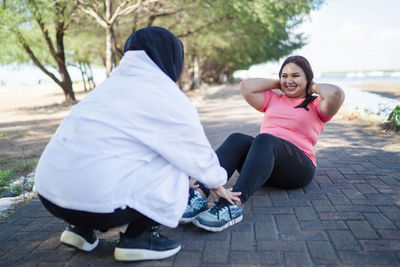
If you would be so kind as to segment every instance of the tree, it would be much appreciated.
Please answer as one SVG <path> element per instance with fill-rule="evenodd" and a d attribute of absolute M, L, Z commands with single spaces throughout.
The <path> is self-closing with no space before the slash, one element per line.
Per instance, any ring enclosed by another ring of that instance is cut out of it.
<path fill-rule="evenodd" d="M 194 1 L 179 1 L 157 0 L 119 0 L 115 1 L 107 0 L 75 0 L 81 10 L 95 20 L 99 25 L 105 29 L 106 33 L 106 47 L 105 58 L 106 72 L 107 77 L 122 55 L 122 51 L 121 46 L 117 47 L 115 35 L 116 27 L 121 20 L 127 20 L 128 15 L 132 14 L 131 25 L 132 25 L 130 33 L 136 30 L 139 23 L 144 22 L 146 27 L 151 26 L 157 18 L 174 15 L 186 9 L 187 3 L 196 2 Z M 119 58 L 115 57 L 116 52 L 119 56 Z"/>
<path fill-rule="evenodd" d="M 0 57 L 0 61 L 3 63 L 15 62 L 24 63 L 31 61 L 57 84 L 62 88 L 66 101 L 75 101 L 75 97 L 72 86 L 72 82 L 67 69 L 66 58 L 64 48 L 64 36 L 69 24 L 69 18 L 74 10 L 74 6 L 69 5 L 67 1 L 58 0 L 56 1 L 44 0 L 4 1 L 1 6 L 0 13 L 0 17 L 2 22 L 0 26 L 2 30 L 0 34 L 2 47 L 12 47 L 1 52 Z M 49 66 L 57 69 L 59 77 L 50 70 Z"/>
<path fill-rule="evenodd" d="M 185 72 L 183 76 L 193 77 L 194 66 L 196 59 L 200 67 L 200 75 L 202 80 L 210 83 L 219 81 L 222 74 L 229 77 L 235 70 L 248 68 L 252 65 L 278 59 L 303 46 L 307 41 L 302 34 L 294 34 L 294 29 L 312 9 L 319 7 L 322 1 L 304 0 L 289 0 L 285 1 L 265 0 L 255 0 L 251 1 L 241 0 L 232 1 L 228 0 L 219 1 L 201 1 L 186 11 L 183 16 L 157 21 L 160 23 L 172 25 L 170 29 L 183 39 L 186 51 L 185 56 Z M 193 81 L 188 81 L 193 86 Z"/>

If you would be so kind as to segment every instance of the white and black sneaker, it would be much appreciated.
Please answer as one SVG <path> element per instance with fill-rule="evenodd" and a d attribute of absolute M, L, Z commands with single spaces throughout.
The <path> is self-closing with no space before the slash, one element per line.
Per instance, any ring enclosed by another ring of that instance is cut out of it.
<path fill-rule="evenodd" d="M 180 244 L 176 241 L 161 235 L 154 230 L 147 230 L 136 237 L 129 237 L 122 233 L 120 233 L 120 237 L 119 242 L 116 247 L 114 252 L 114 256 L 116 260 L 121 261 L 133 261 L 150 260 L 154 260 L 163 259 L 174 255 L 179 252 L 181 248 Z"/>
<path fill-rule="evenodd" d="M 67 227 L 61 235 L 60 240 L 63 243 L 81 250 L 87 252 L 91 251 L 98 245 L 99 241 L 95 234 L 93 230 L 89 229 L 82 228 L 71 225 L 69 226 L 67 226 Z"/>

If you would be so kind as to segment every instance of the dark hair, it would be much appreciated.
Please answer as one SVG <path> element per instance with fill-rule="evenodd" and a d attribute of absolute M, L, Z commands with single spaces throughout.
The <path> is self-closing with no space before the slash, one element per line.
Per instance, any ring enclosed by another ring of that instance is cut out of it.
<path fill-rule="evenodd" d="M 124 53 L 131 50 L 144 50 L 149 57 L 157 64 L 157 66 L 175 82 L 177 81 L 182 71 L 184 56 L 184 50 L 182 42 L 171 32 L 161 27 L 151 26 L 152 27 L 143 28 L 131 34 L 127 40 L 124 47 Z"/>
<path fill-rule="evenodd" d="M 281 67 L 279 73 L 279 78 L 281 78 L 282 71 L 285 65 L 289 63 L 293 63 L 300 67 L 304 72 L 306 76 L 307 81 L 306 88 L 306 96 L 304 101 L 294 108 L 304 108 L 305 110 L 309 110 L 307 106 L 315 99 L 317 98 L 316 96 L 312 96 L 308 91 L 314 76 L 311 66 L 307 59 L 305 57 L 297 55 L 293 55 L 295 56 L 290 56 L 286 58 Z"/>

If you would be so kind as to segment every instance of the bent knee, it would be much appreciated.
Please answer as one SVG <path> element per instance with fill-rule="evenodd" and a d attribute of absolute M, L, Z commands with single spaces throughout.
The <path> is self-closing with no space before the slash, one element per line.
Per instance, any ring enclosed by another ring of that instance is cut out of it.
<path fill-rule="evenodd" d="M 239 133 L 232 133 L 227 139 L 227 141 L 234 143 L 250 143 L 252 142 L 254 138 L 251 136 L 245 134 Z"/>
<path fill-rule="evenodd" d="M 260 133 L 262 134 L 257 135 L 254 140 L 255 143 L 273 143 L 277 138 L 274 136 L 270 134 L 264 133 Z"/>

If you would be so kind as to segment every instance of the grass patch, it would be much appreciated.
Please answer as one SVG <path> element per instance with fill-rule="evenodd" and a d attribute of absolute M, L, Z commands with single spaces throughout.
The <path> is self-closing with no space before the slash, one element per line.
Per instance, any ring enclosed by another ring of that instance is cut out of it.
<path fill-rule="evenodd" d="M 28 175 L 36 168 L 37 162 L 36 160 L 26 161 L 28 160 L 22 160 L 17 162 L 13 168 L 6 169 L 0 170 L 0 197 L 6 197 L 17 196 L 24 193 L 31 191 L 33 186 L 33 182 L 28 180 Z"/>

